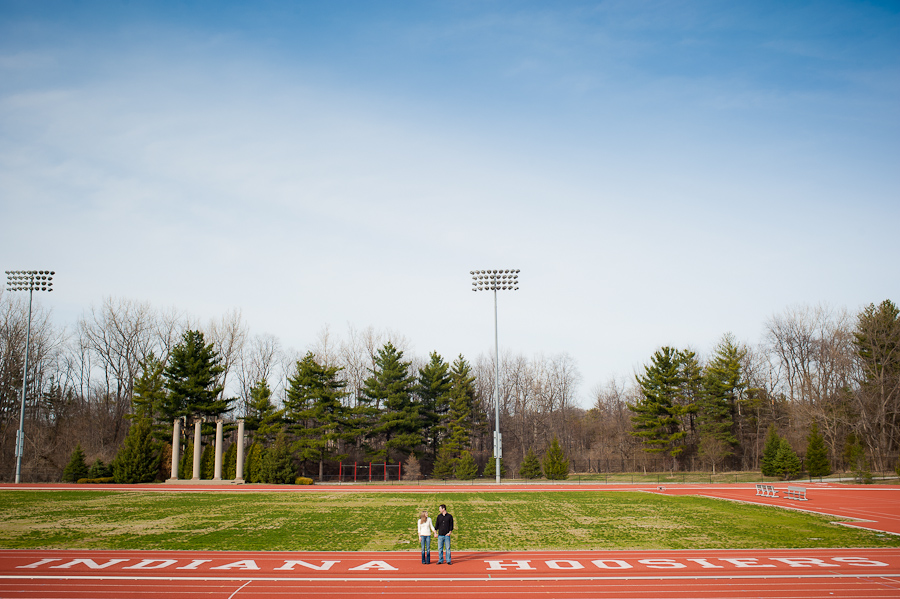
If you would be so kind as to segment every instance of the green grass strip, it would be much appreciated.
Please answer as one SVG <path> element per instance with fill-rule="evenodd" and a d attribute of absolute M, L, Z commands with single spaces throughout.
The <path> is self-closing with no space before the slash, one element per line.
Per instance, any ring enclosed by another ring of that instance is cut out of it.
<path fill-rule="evenodd" d="M 689 496 L 667 496 L 635 492 L 451 492 L 434 494 L 299 492 L 131 492 L 77 491 L 0 491 L 0 548 L 49 548 L 173 550 L 271 550 L 312 551 L 413 550 L 417 548 L 414 520 L 423 507 L 435 518 L 438 504 L 445 502 L 455 518 L 454 550 L 559 550 L 868 547 L 900 547 L 900 537 L 847 528 L 830 523 L 831 518 L 784 509 Z"/>

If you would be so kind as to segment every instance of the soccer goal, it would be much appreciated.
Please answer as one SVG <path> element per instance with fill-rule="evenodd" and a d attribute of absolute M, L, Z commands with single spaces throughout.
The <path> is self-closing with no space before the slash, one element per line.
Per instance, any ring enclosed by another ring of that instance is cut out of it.
<path fill-rule="evenodd" d="M 401 464 L 373 463 L 372 462 L 364 463 L 355 462 L 351 464 L 340 463 L 340 482 L 376 482 L 396 480 L 399 481 L 402 475 L 402 469 Z"/>

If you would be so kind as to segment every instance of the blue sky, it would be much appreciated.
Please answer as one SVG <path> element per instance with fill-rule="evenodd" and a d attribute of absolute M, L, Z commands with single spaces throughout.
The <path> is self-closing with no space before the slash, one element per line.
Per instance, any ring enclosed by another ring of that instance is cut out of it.
<path fill-rule="evenodd" d="M 294 349 L 306 349 L 325 324 L 340 336 L 348 325 L 394 330 L 410 339 L 415 354 L 476 357 L 493 349 L 493 299 L 470 291 L 470 269 L 520 268 L 520 290 L 500 296 L 501 349 L 528 355 L 570 353 L 583 376 L 582 397 L 611 377 L 629 377 L 663 344 L 708 352 L 726 331 L 749 343 L 759 342 L 767 319 L 793 305 L 822 303 L 851 309 L 900 296 L 897 274 L 900 172 L 900 4 L 867 2 L 486 2 L 0 2 L 0 251 L 5 269 L 52 268 L 58 272 L 56 292 L 42 299 L 61 324 L 74 324 L 82 312 L 108 295 L 179 307 L 203 321 L 239 308 L 253 333 L 273 333 Z"/>

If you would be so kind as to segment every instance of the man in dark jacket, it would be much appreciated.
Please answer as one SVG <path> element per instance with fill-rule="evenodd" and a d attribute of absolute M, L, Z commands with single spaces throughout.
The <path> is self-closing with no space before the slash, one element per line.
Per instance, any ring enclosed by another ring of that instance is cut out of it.
<path fill-rule="evenodd" d="M 448 513 L 444 504 L 439 505 L 440 513 L 435 520 L 435 524 L 438 534 L 438 552 L 439 554 L 437 564 L 445 563 L 451 565 L 451 534 L 454 528 L 454 523 L 452 515 Z M 444 548 L 446 544 L 446 562 L 444 559 Z"/>

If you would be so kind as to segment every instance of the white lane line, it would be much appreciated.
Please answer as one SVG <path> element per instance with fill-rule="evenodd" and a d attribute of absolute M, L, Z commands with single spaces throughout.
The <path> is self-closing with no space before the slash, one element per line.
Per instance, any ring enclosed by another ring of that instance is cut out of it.
<path fill-rule="evenodd" d="M 236 590 L 230 595 L 228 599 L 232 599 L 243 589 L 253 581 L 249 579 L 246 583 Z"/>

